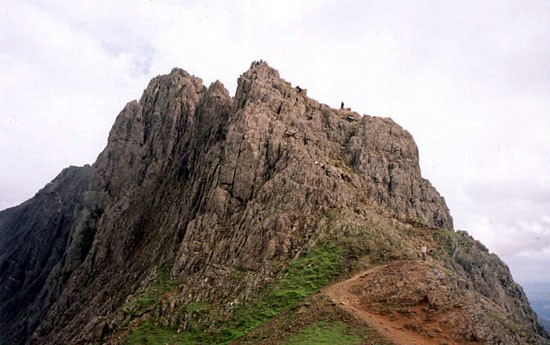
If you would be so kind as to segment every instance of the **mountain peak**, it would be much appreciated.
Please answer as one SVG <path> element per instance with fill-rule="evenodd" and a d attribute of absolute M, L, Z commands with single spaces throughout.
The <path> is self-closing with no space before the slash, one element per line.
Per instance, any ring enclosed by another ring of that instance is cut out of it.
<path fill-rule="evenodd" d="M 287 82 L 280 78 L 278 71 L 268 65 L 267 62 L 261 60 L 252 62 L 250 69 L 241 75 L 238 79 L 238 84 L 235 96 L 235 102 L 238 108 L 243 106 L 247 102 L 269 103 L 275 99 L 284 99 L 292 93 L 290 83 Z"/>
<path fill-rule="evenodd" d="M 242 75 L 249 78 L 249 79 L 253 79 L 268 80 L 276 78 L 280 78 L 279 73 L 277 70 L 269 66 L 267 62 L 262 60 L 253 61 L 250 66 L 249 70 Z"/>
<path fill-rule="evenodd" d="M 269 295 L 274 309 L 258 311 L 256 325 L 295 307 L 308 294 L 367 265 L 384 264 L 397 269 L 391 279 L 405 279 L 414 287 L 419 276 L 429 277 L 443 287 L 447 282 L 438 278 L 450 276 L 453 290 L 468 289 L 469 301 L 481 301 L 495 317 L 489 317 L 479 308 L 460 310 L 466 326 L 476 328 L 455 332 L 459 338 L 448 343 L 464 343 L 473 339 L 525 344 L 527 337 L 544 337 L 521 289 L 514 283 L 505 265 L 466 235 L 453 231 L 452 217 L 441 194 L 421 175 L 417 147 L 410 133 L 391 120 L 331 108 L 308 97 L 302 88 L 294 87 L 265 62 L 257 60 L 239 79 L 235 98 L 231 98 L 221 82 L 215 81 L 208 88 L 196 77 L 178 68 L 152 79 L 139 101 L 129 102 L 115 120 L 107 146 L 93 166 L 66 170 L 47 188 L 22 205 L 0 213 L 0 238 L 9 239 L 0 245 L 0 304 L 0 338 L 11 344 L 66 344 L 147 342 L 153 326 L 171 334 L 168 343 L 195 339 L 197 343 L 226 343 L 235 338 L 222 338 L 247 333 L 250 329 L 230 330 L 222 327 L 240 327 L 239 313 L 266 305 L 259 302 Z M 417 262 L 420 242 L 429 243 L 434 264 L 429 267 Z M 531 332 L 515 336 L 509 328 L 498 325 L 501 319 Z M 415 293 L 414 300 L 420 310 L 427 307 L 430 298 Z M 401 294 L 394 283 L 383 290 L 388 297 Z M 288 277 L 308 276 L 299 287 Z M 477 329 L 473 321 L 481 318 L 485 327 Z M 408 267 L 414 267 L 418 275 L 408 275 Z"/>

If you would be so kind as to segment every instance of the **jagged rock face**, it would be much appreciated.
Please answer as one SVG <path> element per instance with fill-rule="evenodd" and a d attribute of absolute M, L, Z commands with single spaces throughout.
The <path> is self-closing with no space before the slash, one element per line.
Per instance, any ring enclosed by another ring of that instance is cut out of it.
<path fill-rule="evenodd" d="M 98 220 L 101 216 L 100 206 L 103 196 L 101 192 L 97 193 L 90 186 L 89 181 L 93 174 L 90 167 L 78 168 L 73 167 L 64 170 L 57 178 L 38 193 L 35 197 L 16 208 L 9 209 L 1 213 L 0 222 L 1 237 L 0 246 L 0 273 L 2 277 L 0 285 L 0 314 L 2 337 L 2 344 L 13 344 L 24 341 L 41 321 L 44 314 L 53 304 L 63 289 L 71 272 L 79 266 L 90 250 Z"/>
<path fill-rule="evenodd" d="M 459 231 L 454 244 L 449 248 L 452 252 L 452 263 L 456 272 L 468 278 L 469 290 L 473 286 L 475 290 L 495 303 L 506 313 L 513 322 L 526 325 L 536 334 L 544 334 L 546 333 L 542 326 L 537 323 L 537 319 L 530 306 L 526 296 L 521 286 L 513 281 L 509 268 L 494 254 L 490 253 L 484 245 L 479 242 L 474 240 L 463 231 Z M 525 320 L 531 320 L 527 323 Z"/>
<path fill-rule="evenodd" d="M 279 73 L 264 62 L 256 62 L 239 79 L 236 95 L 232 99 L 221 83 L 216 82 L 206 88 L 199 79 L 180 69 L 152 80 L 140 100 L 128 103 L 117 118 L 109 136 L 108 145 L 92 166 L 68 169 L 30 200 L 20 206 L 0 212 L 0 301 L 0 338 L 11 344 L 88 343 L 102 333 L 107 320 L 112 321 L 123 303 L 152 271 L 161 266 L 168 267 L 171 276 L 183 280 L 182 299 L 213 298 L 220 295 L 246 295 L 252 286 L 269 274 L 268 261 L 294 257 L 327 230 L 327 219 L 338 209 L 360 216 L 379 214 L 406 222 L 419 222 L 431 227 L 452 229 L 452 219 L 442 197 L 420 173 L 417 148 L 410 134 L 389 119 L 360 115 L 347 110 L 336 110 L 317 102 L 279 77 Z M 226 267 L 237 267 L 258 272 L 252 280 L 231 286 L 222 280 Z M 516 302 L 502 301 L 512 311 L 517 310 Z"/>

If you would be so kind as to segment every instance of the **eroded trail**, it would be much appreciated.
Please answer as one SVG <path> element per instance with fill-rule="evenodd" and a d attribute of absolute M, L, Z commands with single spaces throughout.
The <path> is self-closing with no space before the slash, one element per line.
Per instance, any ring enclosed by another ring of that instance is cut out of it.
<path fill-rule="evenodd" d="M 430 326 L 425 324 L 421 321 L 427 318 L 421 305 L 408 308 L 413 311 L 409 314 L 391 313 L 385 312 L 378 307 L 374 307 L 365 295 L 365 289 L 374 285 L 377 289 L 394 290 L 399 294 L 399 286 L 385 286 L 376 282 L 382 271 L 391 270 L 389 265 L 379 265 L 359 273 L 347 280 L 330 286 L 322 290 L 339 308 L 353 315 L 373 328 L 382 336 L 396 345 L 432 345 L 436 344 L 461 345 L 455 341 L 451 339 L 445 329 L 438 328 L 436 332 L 431 332 Z M 400 264 L 392 263 L 391 269 Z M 403 261 L 403 265 L 409 265 L 412 263 Z M 388 308 L 398 308 L 396 305 Z"/>

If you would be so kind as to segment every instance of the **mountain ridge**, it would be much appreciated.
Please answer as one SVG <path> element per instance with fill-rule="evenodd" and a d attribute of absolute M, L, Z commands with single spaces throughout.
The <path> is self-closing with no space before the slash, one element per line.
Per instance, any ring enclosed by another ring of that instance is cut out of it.
<path fill-rule="evenodd" d="M 308 97 L 305 90 L 292 86 L 263 61 L 256 61 L 240 78 L 233 98 L 218 80 L 206 88 L 200 79 L 178 68 L 151 80 L 139 101 L 130 101 L 119 114 L 109 134 L 108 144 L 92 166 L 67 168 L 33 198 L 19 206 L 0 212 L 0 276 L 1 318 L 0 335 L 10 343 L 33 344 L 106 342 L 120 343 L 143 323 L 153 316 L 163 327 L 174 327 L 184 332 L 192 329 L 193 315 L 189 305 L 206 303 L 219 305 L 217 312 L 229 317 L 234 314 L 234 306 L 245 303 L 277 281 L 287 266 L 325 240 L 336 241 L 348 254 L 345 272 L 353 270 L 357 258 L 365 256 L 384 261 L 415 257 L 418 242 L 407 234 L 424 228 L 441 252 L 439 260 L 470 283 L 465 284 L 514 314 L 513 321 L 532 332 L 513 341 L 520 344 L 545 336 L 520 287 L 514 283 L 506 266 L 483 253 L 488 252 L 466 237 L 453 235 L 452 218 L 443 198 L 420 173 L 417 148 L 411 135 L 391 120 L 359 114 L 345 109 L 335 110 Z M 140 297 L 168 282 L 166 300 L 158 299 L 140 310 Z M 207 322 L 214 322 L 214 315 L 201 315 Z M 487 339 L 514 339 L 505 334 Z"/>

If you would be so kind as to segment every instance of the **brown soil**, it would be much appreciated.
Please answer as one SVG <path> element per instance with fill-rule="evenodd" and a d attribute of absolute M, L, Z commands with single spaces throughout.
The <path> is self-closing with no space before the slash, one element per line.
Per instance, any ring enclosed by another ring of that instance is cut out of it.
<path fill-rule="evenodd" d="M 361 336 L 364 340 L 363 345 L 395 345 L 382 337 L 372 328 L 354 315 L 344 310 L 335 307 L 335 305 L 325 294 L 317 294 L 307 299 L 303 304 L 283 315 L 271 320 L 265 325 L 256 329 L 240 339 L 231 343 L 231 345 L 278 345 L 282 344 L 290 337 L 304 330 L 313 323 L 322 322 L 327 324 L 340 323 L 345 324 L 350 333 Z"/>
<path fill-rule="evenodd" d="M 439 296 L 417 296 L 403 280 L 405 274 L 409 282 L 421 282 L 427 280 L 426 276 L 434 269 L 429 263 L 421 262 L 402 261 L 373 267 L 357 274 L 351 278 L 323 289 L 322 293 L 332 300 L 340 309 L 356 317 L 371 327 L 382 336 L 396 345 L 453 345 L 480 344 L 461 338 L 455 322 L 449 322 L 448 314 L 453 314 L 453 320 L 460 322 L 460 313 L 453 312 L 453 308 L 460 308 L 460 306 L 436 308 L 433 305 Z M 444 314 L 435 309 L 445 309 Z M 437 295 L 437 289 L 430 292 Z M 448 301 L 449 305 L 454 302 Z"/>

